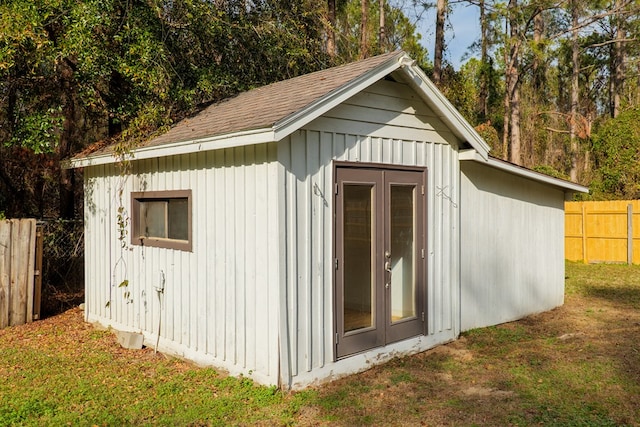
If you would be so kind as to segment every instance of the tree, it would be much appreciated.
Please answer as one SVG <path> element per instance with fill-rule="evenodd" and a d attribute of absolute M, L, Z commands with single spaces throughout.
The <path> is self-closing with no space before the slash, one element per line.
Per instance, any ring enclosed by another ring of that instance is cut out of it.
<path fill-rule="evenodd" d="M 440 85 L 441 82 L 443 61 L 443 53 L 445 48 L 444 37 L 444 32 L 446 15 L 448 4 L 448 0 L 437 0 L 436 7 L 435 41 L 434 51 L 433 80 L 436 85 Z"/>
<path fill-rule="evenodd" d="M 640 108 L 637 107 L 620 113 L 617 117 L 607 120 L 598 130 L 594 136 L 592 146 L 596 168 L 596 175 L 592 186 L 595 198 L 609 198 L 632 199 L 640 198 L 640 163 L 638 159 L 640 155 Z"/>
<path fill-rule="evenodd" d="M 368 6 L 369 0 L 361 0 L 360 27 L 360 59 L 365 58 L 369 56 L 369 33 L 368 22 L 369 8 Z"/>
<path fill-rule="evenodd" d="M 59 163 L 92 142 L 103 139 L 134 143 L 193 111 L 199 104 L 214 101 L 252 87 L 315 70 L 331 64 L 322 44 L 321 7 L 314 2 L 302 0 L 256 2 L 249 4 L 243 1 L 197 2 L 175 2 L 167 0 L 149 0 L 142 2 L 123 2 L 119 0 L 40 0 L 13 0 L 0 3 L 0 111 L 0 158 L 7 161 L 0 162 L 0 209 L 9 215 L 72 216 L 77 209 L 74 171 L 60 170 Z M 58 207 L 46 197 L 46 207 L 37 202 L 44 196 L 57 196 Z M 58 182 L 54 192 L 52 181 Z M 45 165 L 34 169 L 33 164 Z"/>
<path fill-rule="evenodd" d="M 330 56 L 335 57 L 337 53 L 336 44 L 336 33 L 335 29 L 336 21 L 336 0 L 328 0 L 327 5 L 327 16 L 328 26 L 327 33 L 327 51 Z"/>
<path fill-rule="evenodd" d="M 388 2 L 383 1 L 377 5 L 382 4 L 384 16 L 384 42 L 380 42 L 380 29 L 373 25 L 368 26 L 366 39 L 374 43 L 367 46 L 369 54 L 373 55 L 397 49 L 403 49 L 425 69 L 430 68 L 426 49 L 420 43 L 420 36 L 416 31 L 416 25 L 412 23 L 400 8 L 393 5 Z M 337 8 L 336 26 L 337 30 L 337 62 L 348 62 L 361 58 L 361 54 L 362 4 L 361 0 L 348 0 Z M 380 7 L 368 7 L 366 12 L 370 15 L 366 18 L 366 22 L 383 22 L 380 18 Z"/>

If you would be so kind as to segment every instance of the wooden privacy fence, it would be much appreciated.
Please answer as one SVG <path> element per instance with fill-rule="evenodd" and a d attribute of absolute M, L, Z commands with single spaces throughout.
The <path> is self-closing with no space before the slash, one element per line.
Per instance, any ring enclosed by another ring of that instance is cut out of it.
<path fill-rule="evenodd" d="M 27 323 L 39 318 L 40 306 L 42 251 L 42 234 L 39 230 L 34 219 L 13 219 L 9 220 L 0 220 L 0 328 Z"/>
<path fill-rule="evenodd" d="M 565 258 L 574 261 L 582 261 L 586 263 L 607 262 L 617 263 L 640 264 L 640 199 L 631 201 L 565 202 Z"/>

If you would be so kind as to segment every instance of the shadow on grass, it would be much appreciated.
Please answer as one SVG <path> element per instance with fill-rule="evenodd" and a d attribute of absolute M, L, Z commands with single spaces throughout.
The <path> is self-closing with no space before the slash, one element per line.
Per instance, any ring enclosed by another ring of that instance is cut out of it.
<path fill-rule="evenodd" d="M 630 285 L 618 286 L 614 287 L 601 285 L 585 286 L 583 292 L 585 296 L 602 299 L 606 300 L 617 305 L 627 306 L 636 309 L 640 308 L 640 278 L 637 286 Z"/>

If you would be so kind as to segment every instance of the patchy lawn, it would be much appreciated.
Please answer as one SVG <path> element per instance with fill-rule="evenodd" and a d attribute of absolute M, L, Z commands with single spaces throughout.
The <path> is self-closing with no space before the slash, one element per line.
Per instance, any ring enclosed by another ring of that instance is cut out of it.
<path fill-rule="evenodd" d="M 164 356 L 149 349 L 134 351 L 121 349 L 110 332 L 96 330 L 84 323 L 79 309 L 24 326 L 0 330 L 0 425 L 137 425 L 141 424 L 186 425 L 515 425 L 612 426 L 625 425 L 640 426 L 640 267 L 619 265 L 582 265 L 568 262 L 565 306 L 517 322 L 466 332 L 458 341 L 412 357 L 399 359 L 357 375 L 299 393 L 284 394 L 272 388 L 254 386 L 249 379 L 228 378 L 212 369 L 197 368 L 186 362 Z"/>

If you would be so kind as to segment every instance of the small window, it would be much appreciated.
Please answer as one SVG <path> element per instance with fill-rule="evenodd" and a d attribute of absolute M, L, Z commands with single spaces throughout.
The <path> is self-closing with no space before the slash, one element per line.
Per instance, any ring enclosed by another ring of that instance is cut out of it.
<path fill-rule="evenodd" d="M 191 190 L 170 191 L 132 192 L 132 229 L 131 244 L 139 245 L 192 251 L 192 227 Z"/>

